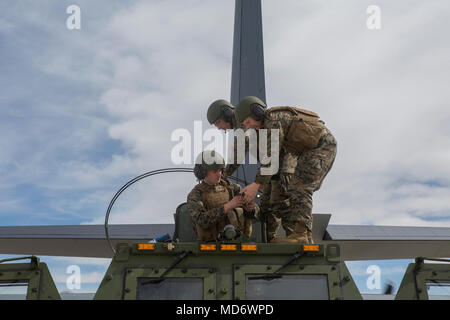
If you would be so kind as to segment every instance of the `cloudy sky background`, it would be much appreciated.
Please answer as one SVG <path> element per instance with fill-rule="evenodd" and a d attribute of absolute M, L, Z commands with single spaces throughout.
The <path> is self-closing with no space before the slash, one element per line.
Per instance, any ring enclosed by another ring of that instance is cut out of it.
<path fill-rule="evenodd" d="M 105 1 L 9 1 L 0 3 L 0 149 L 0 225 L 34 225 L 102 224 L 108 204 L 115 192 L 127 181 L 147 171 L 175 166 L 171 161 L 171 150 L 177 144 L 169 139 L 174 129 L 183 128 L 193 133 L 194 121 L 203 121 L 203 130 L 211 128 L 205 117 L 207 107 L 214 99 L 230 97 L 234 1 Z M 363 224 L 413 226 L 450 226 L 450 107 L 450 47 L 448 38 L 450 6 L 447 0 L 419 1 L 334 1 L 262 0 L 267 104 L 300 106 L 319 113 L 338 141 L 338 154 L 332 170 L 314 198 L 314 213 L 332 213 L 331 224 Z M 183 173 L 161 175 L 144 180 L 130 188 L 120 198 L 111 214 L 110 223 L 172 223 L 174 211 L 195 184 L 193 175 Z M 41 257 L 48 263 L 60 289 L 64 290 L 67 266 L 77 263 L 82 269 L 83 290 L 94 292 L 109 263 L 109 259 L 65 258 Z M 382 268 L 382 276 L 399 282 L 408 261 L 392 262 L 357 262 L 348 264 L 361 290 L 366 292 L 367 266 L 378 263 Z M 81 7 L 81 30 L 68 30 L 66 8 L 73 3 Z M 381 30 L 369 30 L 366 25 L 368 5 L 381 7 Z"/>

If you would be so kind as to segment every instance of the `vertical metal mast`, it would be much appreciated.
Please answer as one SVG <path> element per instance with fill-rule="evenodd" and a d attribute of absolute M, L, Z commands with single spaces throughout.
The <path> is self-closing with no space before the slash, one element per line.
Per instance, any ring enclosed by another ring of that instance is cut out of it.
<path fill-rule="evenodd" d="M 235 5 L 235 16 L 233 48 L 231 88 L 231 103 L 236 106 L 241 99 L 250 95 L 259 97 L 262 101 L 266 102 L 265 87 L 264 65 L 263 44 L 262 21 L 261 0 L 236 0 Z M 248 164 L 248 155 L 245 160 L 247 164 L 241 165 L 235 174 L 239 178 L 245 180 L 250 184 L 254 180 L 258 166 Z"/>

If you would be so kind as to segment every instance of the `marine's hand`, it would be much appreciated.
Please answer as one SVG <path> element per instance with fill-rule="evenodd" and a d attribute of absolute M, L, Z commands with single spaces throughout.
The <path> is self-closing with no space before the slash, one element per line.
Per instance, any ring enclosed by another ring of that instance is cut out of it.
<path fill-rule="evenodd" d="M 253 201 L 253 200 L 256 196 L 258 189 L 260 185 L 256 183 L 252 183 L 244 188 L 241 193 L 245 193 L 245 201 L 243 201 L 247 203 Z"/>
<path fill-rule="evenodd" d="M 237 195 L 223 206 L 225 211 L 226 212 L 232 209 L 243 206 L 244 204 L 244 199 L 241 195 Z"/>

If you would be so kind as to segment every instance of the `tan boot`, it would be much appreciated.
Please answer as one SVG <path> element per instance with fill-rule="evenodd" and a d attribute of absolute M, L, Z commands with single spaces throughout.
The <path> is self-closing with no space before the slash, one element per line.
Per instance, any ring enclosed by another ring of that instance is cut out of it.
<path fill-rule="evenodd" d="M 288 236 L 284 238 L 276 238 L 269 242 L 271 243 L 294 243 L 305 244 L 309 244 L 307 229 L 305 227 L 298 223 L 296 223 L 295 230 Z"/>

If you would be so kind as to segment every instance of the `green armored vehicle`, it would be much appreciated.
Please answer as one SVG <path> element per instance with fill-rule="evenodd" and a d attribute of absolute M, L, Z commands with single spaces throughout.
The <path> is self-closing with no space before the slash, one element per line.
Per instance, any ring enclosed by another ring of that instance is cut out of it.
<path fill-rule="evenodd" d="M 272 244 L 263 242 L 260 230 L 256 224 L 254 234 L 248 243 L 225 239 L 214 243 L 204 243 L 196 241 L 192 225 L 188 224 L 186 205 L 182 204 L 177 209 L 174 241 L 156 242 L 119 243 L 115 248 L 115 254 L 93 299 L 102 300 L 280 300 L 359 300 L 363 298 L 345 264 L 341 246 L 325 241 L 310 245 L 286 244 Z M 44 300 L 61 298 L 45 263 L 40 262 L 38 258 L 32 257 L 8 259 L 0 261 L 0 288 L 9 288 L 19 286 L 26 287 L 26 292 L 22 297 L 14 296 L 6 298 L 18 299 L 22 298 Z M 395 298 L 399 300 L 422 300 L 448 298 L 450 295 L 441 294 L 439 289 L 449 290 L 450 284 L 450 260 L 417 258 L 415 262 L 409 265 Z M 17 263 L 17 259 L 30 259 L 30 262 Z"/>
<path fill-rule="evenodd" d="M 7 296 L 6 298 L 15 299 L 15 300 L 24 298 L 28 300 L 60 300 L 61 298 L 46 264 L 41 262 L 38 257 L 33 256 L 27 257 L 15 258 L 0 260 L 0 288 L 26 288 L 23 298 L 20 293 L 16 293 L 12 290 L 12 295 Z M 30 259 L 30 263 L 9 263 L 19 260 L 23 260 L 25 259 Z M 0 296 L 0 298 L 3 298 L 4 294 Z"/>
<path fill-rule="evenodd" d="M 118 245 L 114 258 L 96 294 L 94 299 L 219 299 L 228 300 L 253 299 L 313 299 L 317 300 L 330 299 L 362 299 L 345 265 L 340 259 L 338 246 L 306 245 L 221 242 L 223 243 L 146 243 L 131 245 L 126 244 Z"/>
<path fill-rule="evenodd" d="M 180 204 L 175 215 L 175 224 L 174 241 L 150 243 L 118 244 L 112 261 L 93 299 L 132 299 L 171 300 L 176 299 L 193 300 L 300 300 L 304 299 L 319 300 L 360 300 L 362 297 L 344 262 L 339 245 L 330 243 L 307 245 L 265 243 L 259 223 L 255 223 L 251 242 L 239 242 L 227 240 L 214 243 L 202 243 L 197 241 L 185 204 Z M 423 264 L 423 258 L 418 258 L 415 263 L 409 266 L 395 299 L 429 299 L 427 289 L 433 284 L 450 282 L 450 263 L 432 264 Z M 444 259 L 437 259 L 442 262 L 450 262 Z"/>

